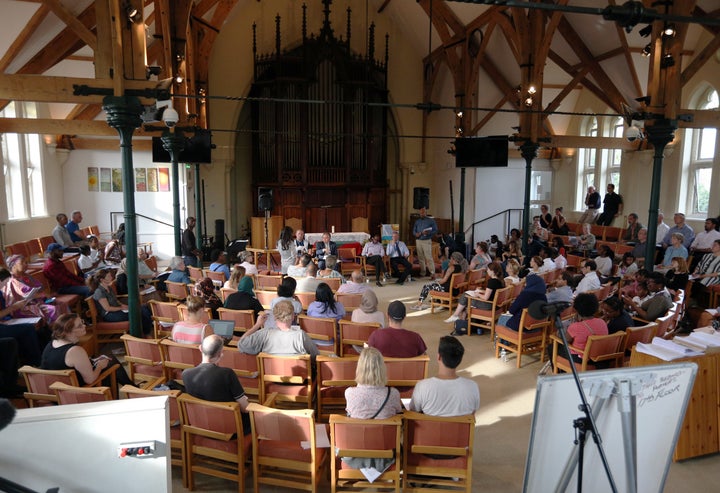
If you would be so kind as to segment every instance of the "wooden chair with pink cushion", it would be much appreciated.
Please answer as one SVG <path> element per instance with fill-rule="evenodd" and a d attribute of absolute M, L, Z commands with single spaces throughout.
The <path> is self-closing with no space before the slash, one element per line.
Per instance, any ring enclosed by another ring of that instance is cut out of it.
<path fill-rule="evenodd" d="M 270 394 L 277 393 L 275 402 L 277 406 L 313 409 L 314 393 L 314 384 L 311 359 L 309 355 L 300 355 L 284 356 L 261 353 L 257 355 L 260 374 L 260 391 L 259 402 L 265 402 Z"/>
<path fill-rule="evenodd" d="M 112 393 L 110 387 L 103 386 L 93 387 L 85 387 L 73 386 L 59 381 L 55 381 L 48 388 L 56 393 L 59 405 L 109 401 L 113 399 Z"/>
<path fill-rule="evenodd" d="M 171 336 L 172 328 L 176 322 L 180 320 L 180 315 L 178 309 L 179 302 L 163 302 L 155 300 L 152 300 L 147 303 L 151 310 L 154 328 L 154 335 L 155 339 L 160 339 Z"/>
<path fill-rule="evenodd" d="M 278 285 L 282 282 L 283 276 L 281 275 L 263 275 L 259 274 L 256 279 L 257 283 L 257 289 L 262 290 L 276 292 Z"/>
<path fill-rule="evenodd" d="M 570 348 L 577 351 L 581 354 L 582 363 L 572 363 L 579 372 L 597 369 L 597 363 L 609 362 L 617 367 L 622 366 L 622 362 L 624 357 L 624 346 L 626 334 L 623 330 L 609 335 L 593 335 L 588 337 L 587 342 L 584 349 L 575 348 L 571 344 Z M 553 372 L 556 373 L 561 370 L 568 373 L 572 371 L 564 349 L 560 349 L 562 346 L 562 340 L 556 336 L 551 336 L 553 343 Z"/>
<path fill-rule="evenodd" d="M 376 323 L 360 323 L 347 320 L 339 320 L 339 357 L 359 355 L 355 347 L 362 348 L 363 344 L 367 343 L 371 334 L 380 328 L 380 324 Z"/>
<path fill-rule="evenodd" d="M 312 317 L 305 315 L 298 315 L 298 322 L 301 329 L 306 332 L 317 346 L 321 354 L 336 356 L 338 355 L 337 323 L 334 318 Z"/>
<path fill-rule="evenodd" d="M 647 344 L 652 342 L 652 340 L 656 333 L 658 326 L 659 325 L 655 322 L 641 326 L 625 328 L 626 336 L 623 347 L 624 347 L 625 354 L 624 363 L 628 363 L 633 346 L 634 347 L 639 343 L 643 343 Z"/>
<path fill-rule="evenodd" d="M 223 303 L 224 303 L 229 296 L 234 293 L 237 292 L 237 289 L 223 287 L 221 288 L 220 289 L 220 297 Z"/>
<path fill-rule="evenodd" d="M 272 486 L 280 490 L 299 489 L 316 493 L 319 489 L 319 484 L 324 476 L 323 471 L 327 458 L 331 455 L 329 447 L 318 447 L 317 429 L 313 409 L 293 410 L 283 410 L 272 407 L 272 398 L 265 401 L 267 405 L 252 403 L 248 406 L 252 427 L 252 436 L 254 492 L 265 491 L 260 485 Z M 327 435 L 326 427 L 322 426 L 321 431 Z"/>
<path fill-rule="evenodd" d="M 144 388 L 153 383 L 158 379 L 164 376 L 164 370 L 161 352 L 158 339 L 147 339 L 135 337 L 129 334 L 123 334 L 120 339 L 123 341 L 125 348 L 125 362 L 127 366 L 129 378 L 136 384 Z"/>
<path fill-rule="evenodd" d="M 401 440 L 402 418 L 398 415 L 385 419 L 355 419 L 334 413 L 329 420 L 331 443 L 331 448 L 335 453 L 330 459 L 332 493 L 354 491 L 367 491 L 366 487 L 377 491 L 392 491 L 399 493 L 401 486 Z M 370 483 L 360 470 L 349 466 L 342 458 L 369 457 L 395 461 Z"/>
<path fill-rule="evenodd" d="M 57 395 L 49 386 L 55 382 L 61 382 L 74 387 L 79 387 L 79 381 L 76 373 L 74 369 L 59 370 L 46 370 L 25 365 L 17 370 L 23 376 L 27 390 L 23 395 L 30 407 L 52 405 L 58 403 Z M 100 386 L 103 380 L 110 377 L 110 388 L 113 398 L 117 395 L 116 374 L 119 365 L 115 364 L 102 371 L 96 380 L 85 385 L 87 387 L 93 387 Z"/>
<path fill-rule="evenodd" d="M 544 319 L 535 319 L 529 313 L 526 307 L 522 312 L 518 331 L 513 330 L 505 326 L 500 325 L 496 325 L 495 331 L 497 336 L 497 340 L 495 346 L 495 357 L 499 358 L 501 349 L 504 349 L 517 355 L 517 368 L 521 368 L 521 359 L 523 355 L 529 354 L 540 353 L 540 360 L 544 362 L 549 327 L 551 326 L 551 322 L 547 317 Z"/>
<path fill-rule="evenodd" d="M 403 492 L 420 493 L 430 488 L 434 491 L 461 492 L 470 493 L 472 489 L 472 471 L 475 422 L 474 415 L 451 417 L 440 417 L 408 411 L 403 412 L 403 448 L 402 452 Z"/>
<path fill-rule="evenodd" d="M 357 385 L 355 380 L 358 357 L 334 357 L 321 355 L 316 358 L 317 377 L 317 420 L 326 422 L 332 414 L 345 414 L 346 405 L 345 390 L 349 387 Z"/>
<path fill-rule="evenodd" d="M 119 342 L 122 335 L 128 333 L 130 328 L 130 321 L 110 322 L 106 322 L 100 317 L 96 301 L 91 296 L 85 299 L 85 303 L 88 308 L 86 314 L 91 323 L 86 329 L 94 335 L 97 345 L 116 342 Z"/>
<path fill-rule="evenodd" d="M 468 334 L 479 333 L 484 329 L 490 330 L 490 341 L 495 341 L 495 328 L 497 321 L 508 305 L 512 295 L 513 289 L 513 285 L 509 285 L 504 288 L 496 290 L 492 302 L 492 306 L 490 310 L 474 307 L 472 302 L 476 299 L 468 295 L 467 313 L 468 329 Z"/>
<path fill-rule="evenodd" d="M 138 398 L 162 396 L 167 396 L 169 399 L 169 415 L 170 435 L 171 457 L 171 465 L 182 468 L 183 484 L 186 484 L 185 471 L 182 458 L 182 447 L 183 449 L 179 406 L 176 400 L 181 393 L 179 390 L 161 390 L 143 389 L 130 385 L 124 385 L 120 390 L 120 394 L 128 398 Z M 165 379 L 159 379 L 156 384 L 164 383 Z"/>
<path fill-rule="evenodd" d="M 216 288 L 216 289 L 220 289 L 224 284 L 226 280 L 224 272 L 218 271 L 213 271 L 209 269 L 203 269 L 203 277 L 207 277 L 211 279 Z"/>
<path fill-rule="evenodd" d="M 176 380 L 182 383 L 182 370 L 192 368 L 200 364 L 202 360 L 202 356 L 198 347 L 193 344 L 186 344 L 178 343 L 168 339 L 161 339 L 160 345 L 165 376 L 166 380 Z"/>
<path fill-rule="evenodd" d="M 234 333 L 242 333 L 252 328 L 255 323 L 254 310 L 237 310 L 225 308 L 218 308 L 218 316 L 220 320 L 226 320 L 235 322 Z"/>
<path fill-rule="evenodd" d="M 338 277 L 328 277 L 326 278 L 322 278 L 322 282 L 326 283 L 330 287 L 334 294 L 335 293 L 336 293 L 342 283 L 342 279 Z"/>
<path fill-rule="evenodd" d="M 39 239 L 35 238 L 36 239 L 29 240 L 25 242 L 28 258 L 29 259 L 36 258 L 42 258 L 44 253 L 40 244 Z"/>
<path fill-rule="evenodd" d="M 260 385 L 259 380 L 259 371 L 257 355 L 243 353 L 238 351 L 236 346 L 230 346 L 225 348 L 222 357 L 218 363 L 218 366 L 231 368 L 235 373 L 244 390 L 250 401 L 255 402 L 259 402 Z"/>
<path fill-rule="evenodd" d="M 188 295 L 190 294 L 189 289 L 189 285 L 181 282 L 165 281 L 165 284 L 167 289 L 166 296 L 169 301 L 184 302 Z"/>
<path fill-rule="evenodd" d="M 19 243 L 10 244 L 6 246 L 6 252 L 8 257 L 12 255 L 21 255 L 24 257 L 29 258 L 29 255 L 27 247 L 26 242 L 17 242 Z"/>
<path fill-rule="evenodd" d="M 362 300 L 362 294 L 337 293 L 335 296 L 336 300 L 342 304 L 345 309 L 346 313 L 350 313 L 355 309 L 359 308 Z"/>
<path fill-rule="evenodd" d="M 411 398 L 415 386 L 419 381 L 428 378 L 429 355 L 425 354 L 424 355 L 408 358 L 385 358 L 388 382 L 387 380 L 387 386 L 396 387 L 400 393 L 402 398 Z"/>
<path fill-rule="evenodd" d="M 465 281 L 466 273 L 455 273 L 457 274 L 452 274 L 448 292 L 431 290 L 428 296 L 430 300 L 431 308 L 431 313 L 434 313 L 436 307 L 442 308 L 444 307 L 448 308 L 449 313 L 453 313 L 460 296 L 467 288 L 467 282 Z"/>
<path fill-rule="evenodd" d="M 356 255 L 356 252 L 354 248 L 346 248 L 340 247 L 338 250 L 338 262 L 340 265 L 340 271 L 343 276 L 349 275 L 354 271 L 358 269 L 363 269 L 363 257 Z M 374 267 L 368 265 L 367 267 L 374 273 Z M 366 275 L 370 274 L 366 270 Z"/>
<path fill-rule="evenodd" d="M 295 292 L 295 296 L 300 302 L 302 306 L 304 311 L 306 311 L 312 302 L 316 301 L 316 296 L 315 292 Z"/>
<path fill-rule="evenodd" d="M 278 296 L 276 291 L 260 290 L 255 291 L 256 297 L 261 304 L 265 309 L 270 309 L 271 304 L 272 300 L 278 297 Z"/>
<path fill-rule="evenodd" d="M 183 321 L 188 319 L 188 309 L 186 305 L 182 303 L 177 305 L 179 320 Z M 205 307 L 200 311 L 201 313 L 200 320 L 205 323 L 208 323 L 211 318 L 212 320 L 212 311 L 210 307 Z"/>
<path fill-rule="evenodd" d="M 195 487 L 195 474 L 199 473 L 236 482 L 240 493 L 245 493 L 245 480 L 250 470 L 249 461 L 251 450 L 251 435 L 244 436 L 240 405 L 236 402 L 217 402 L 202 400 L 185 393 L 177 397 L 180 409 L 183 461 L 186 477 L 185 487 L 192 491 Z"/>
<path fill-rule="evenodd" d="M 189 277 L 191 281 L 196 282 L 204 277 L 203 270 L 204 269 L 193 266 L 187 266 L 188 272 L 188 277 Z"/>

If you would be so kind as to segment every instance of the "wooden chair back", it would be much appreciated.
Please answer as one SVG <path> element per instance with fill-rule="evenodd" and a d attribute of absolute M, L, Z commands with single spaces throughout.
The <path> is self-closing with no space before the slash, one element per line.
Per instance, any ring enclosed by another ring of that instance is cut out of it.
<path fill-rule="evenodd" d="M 671 310 L 665 315 L 655 320 L 657 324 L 655 335 L 662 338 L 668 337 L 672 335 L 675 328 L 676 318 L 676 313 Z"/>
<path fill-rule="evenodd" d="M 26 258 L 30 256 L 28 252 L 27 246 L 25 242 L 21 242 L 8 245 L 6 247 L 7 256 L 16 255 L 21 255 Z"/>
<path fill-rule="evenodd" d="M 622 233 L 623 229 L 619 227 L 610 226 L 606 226 L 605 231 L 604 240 L 610 242 L 615 242 L 619 241 Z"/>
<path fill-rule="evenodd" d="M 88 309 L 86 313 L 87 319 L 91 320 L 91 325 L 88 327 L 88 331 L 93 333 L 97 347 L 101 344 L 118 342 L 121 336 L 129 331 L 130 327 L 129 321 L 113 322 L 107 322 L 101 319 L 98 310 L 96 301 L 90 296 L 84 300 Z"/>
<path fill-rule="evenodd" d="M 29 407 L 35 407 L 36 405 L 45 406 L 59 403 L 57 395 L 50 387 L 53 382 L 61 382 L 74 387 L 80 386 L 74 369 L 61 370 L 44 370 L 25 365 L 17 371 L 23 376 L 27 390 L 24 395 Z"/>
<path fill-rule="evenodd" d="M 360 306 L 362 299 L 362 294 L 337 293 L 335 296 L 336 300 L 342 304 L 345 309 L 346 313 L 348 313 Z"/>
<path fill-rule="evenodd" d="M 54 391 L 57 397 L 57 402 L 61 405 L 108 401 L 113 400 L 112 393 L 110 387 L 101 386 L 97 387 L 82 387 L 69 385 L 60 381 L 56 381 L 49 385 L 50 390 Z"/>
<path fill-rule="evenodd" d="M 467 287 L 468 290 L 473 290 L 485 286 L 487 279 L 487 269 L 483 268 L 475 269 L 468 272 L 466 277 Z"/>
<path fill-rule="evenodd" d="M 617 256 L 621 256 L 625 254 L 625 253 L 633 250 L 635 246 L 631 245 L 628 245 L 619 243 L 615 243 L 615 253 Z"/>
<path fill-rule="evenodd" d="M 393 387 L 397 388 L 402 398 L 407 398 L 411 397 L 415 386 L 419 381 L 428 377 L 429 356 L 425 354 L 420 356 L 409 358 L 385 358 L 388 382 L 387 386 Z"/>
<path fill-rule="evenodd" d="M 338 260 L 340 267 L 341 274 L 346 275 L 351 274 L 355 270 L 363 268 L 362 261 L 362 257 L 356 256 L 355 248 L 346 248 L 340 247 L 338 250 Z M 375 269 L 371 266 L 367 266 L 371 269 Z"/>
<path fill-rule="evenodd" d="M 305 315 L 298 315 L 298 322 L 301 329 L 306 332 L 317 346 L 321 354 L 338 356 L 337 321 L 333 318 L 312 317 Z"/>
<path fill-rule="evenodd" d="M 38 238 L 39 243 L 40 242 L 42 252 L 46 251 L 48 246 L 55 241 L 53 237 L 54 236 L 45 236 Z"/>
<path fill-rule="evenodd" d="M 175 301 L 182 302 L 186 299 L 189 294 L 189 289 L 187 284 L 181 282 L 165 281 L 166 289 L 166 297 L 171 301 Z"/>
<path fill-rule="evenodd" d="M 181 394 L 180 390 L 161 390 L 143 389 L 130 385 L 124 385 L 120 390 L 120 394 L 128 398 L 139 398 L 161 396 L 167 396 L 169 399 L 169 414 L 170 434 L 171 456 L 171 465 L 182 468 L 183 484 L 186 485 L 185 469 L 183 465 L 182 454 L 182 433 L 179 406 L 177 400 L 178 396 Z M 161 382 L 165 382 L 162 378 Z"/>
<path fill-rule="evenodd" d="M 223 355 L 218 364 L 219 366 L 231 368 L 235 373 L 249 399 L 254 402 L 259 402 L 260 385 L 259 382 L 259 371 L 257 355 L 253 355 L 239 352 L 235 346 L 229 346 L 224 349 Z"/>
<path fill-rule="evenodd" d="M 313 408 L 314 383 L 310 355 L 302 355 L 284 356 L 261 353 L 257 355 L 260 374 L 260 402 L 265 402 L 268 396 L 273 393 L 277 393 L 277 406 Z"/>
<path fill-rule="evenodd" d="M 262 290 L 276 292 L 278 285 L 282 282 L 283 276 L 281 275 L 265 275 L 259 274 L 256 279 L 257 279 L 257 289 Z"/>
<path fill-rule="evenodd" d="M 324 277 L 323 279 L 322 277 L 322 282 L 326 283 L 330 287 L 334 294 L 338 290 L 342 283 L 342 279 L 338 277 Z"/>
<path fill-rule="evenodd" d="M 251 437 L 244 437 L 240 406 L 237 402 L 215 402 L 202 400 L 185 393 L 178 396 L 177 401 L 180 407 L 180 413 L 183 447 L 183 461 L 186 474 L 187 488 L 193 490 L 195 486 L 195 473 L 199 473 L 238 482 L 238 492 L 245 493 L 245 478 L 249 470 L 248 460 L 250 456 Z"/>
<path fill-rule="evenodd" d="M 490 310 L 473 307 L 472 298 L 468 297 L 467 313 L 468 315 L 468 335 L 486 328 L 490 331 L 490 340 L 494 342 L 495 330 L 495 326 L 500 316 L 509 304 L 514 289 L 514 285 L 509 285 L 504 288 L 496 290 L 492 302 L 492 306 Z"/>
<path fill-rule="evenodd" d="M 218 289 L 222 287 L 226 280 L 224 273 L 219 271 L 213 271 L 209 269 L 204 269 L 203 272 L 204 276 L 202 277 L 207 277 L 211 279 L 216 288 Z"/>
<path fill-rule="evenodd" d="M 505 326 L 496 325 L 496 333 L 498 338 L 495 347 L 495 357 L 499 358 L 501 349 L 517 354 L 517 368 L 521 368 L 521 357 L 526 354 L 540 353 L 540 360 L 544 362 L 549 327 L 551 326 L 551 322 L 547 317 L 543 319 L 535 319 L 529 313 L 526 307 L 522 312 L 519 324 L 519 330 L 515 331 Z"/>
<path fill-rule="evenodd" d="M 590 233 L 594 235 L 596 239 L 596 241 L 604 241 L 605 239 L 604 234 L 605 236 L 605 226 L 601 225 L 593 224 L 591 224 L 590 229 Z"/>
<path fill-rule="evenodd" d="M 151 310 L 154 327 L 154 335 L 155 339 L 160 339 L 171 335 L 172 328 L 175 322 L 179 321 L 178 302 L 163 302 L 155 300 L 150 300 L 148 304 Z"/>
<path fill-rule="evenodd" d="M 457 274 L 452 274 L 448 292 L 431 290 L 428 295 L 430 299 L 431 307 L 431 313 L 434 313 L 436 305 L 438 308 L 447 307 L 450 313 L 453 313 L 455 307 L 454 304 L 458 301 L 460 294 L 466 290 L 468 284 L 465 281 L 466 273 L 455 273 Z M 456 290 L 458 294 L 453 294 Z"/>
<path fill-rule="evenodd" d="M 255 293 L 258 300 L 265 309 L 269 309 L 271 305 L 272 300 L 278 297 L 277 292 L 275 291 L 261 290 L 257 290 Z"/>
<path fill-rule="evenodd" d="M 220 289 L 220 297 L 223 303 L 224 303 L 229 296 L 234 293 L 237 292 L 237 289 L 223 287 L 221 288 Z"/>
<path fill-rule="evenodd" d="M 242 333 L 253 327 L 255 323 L 254 310 L 236 310 L 225 308 L 218 308 L 218 316 L 220 320 L 227 320 L 235 322 L 234 332 L 238 333 Z"/>
<path fill-rule="evenodd" d="M 475 419 L 473 415 L 454 417 L 439 417 L 406 411 L 403 414 L 403 457 L 402 466 L 404 484 L 419 483 L 427 487 L 440 490 L 470 493 L 472 489 L 472 468 Z M 447 456 L 441 459 L 437 456 Z"/>
<path fill-rule="evenodd" d="M 163 361 L 158 339 L 147 339 L 135 337 L 129 334 L 123 334 L 121 337 L 125 347 L 125 361 L 127 365 L 129 378 L 136 384 L 143 386 L 160 378 L 164 375 Z"/>
<path fill-rule="evenodd" d="M 552 335 L 553 345 L 553 370 L 556 374 L 561 370 L 565 372 L 571 372 L 570 364 L 574 364 L 576 369 L 580 372 L 596 369 L 596 363 L 607 361 L 615 362 L 615 366 L 621 366 L 624 355 L 624 349 L 626 334 L 623 330 L 609 335 L 594 335 L 588 337 L 585 348 L 581 350 L 578 348 L 570 347 L 581 354 L 582 363 L 572 362 L 568 360 L 564 349 L 559 349 L 563 342 L 557 337 Z"/>
<path fill-rule="evenodd" d="M 584 261 L 584 257 L 577 255 L 572 254 L 568 254 L 567 257 L 567 267 L 571 268 L 571 270 L 577 271 L 580 267 L 582 262 Z"/>
<path fill-rule="evenodd" d="M 316 300 L 316 294 L 313 292 L 295 292 L 295 295 L 302 305 L 304 311 L 308 311 L 307 310 L 310 304 Z"/>
<path fill-rule="evenodd" d="M 364 483 L 366 478 L 360 470 L 348 466 L 342 459 L 356 457 L 370 457 L 389 460 L 395 459 L 395 462 L 384 471 L 374 480 L 373 485 L 384 490 L 392 489 L 396 492 L 400 492 L 401 448 L 401 439 L 402 419 L 399 415 L 384 419 L 355 419 L 340 415 L 331 415 L 330 420 L 331 449 L 335 452 L 330 459 L 331 467 L 331 483 L 337 486 L 335 491 L 361 491 L 362 487 L 355 482 Z"/>
<path fill-rule="evenodd" d="M 343 357 L 339 358 L 321 355 L 316 358 L 317 378 L 317 415 L 319 420 L 324 422 L 328 420 L 331 414 L 344 414 L 346 407 L 345 390 L 349 387 L 357 385 L 355 380 L 358 357 Z"/>
<path fill-rule="evenodd" d="M 658 327 L 658 323 L 654 322 L 643 326 L 633 327 L 627 327 L 625 330 L 626 334 L 626 338 L 624 342 L 625 355 L 629 357 L 632 348 L 638 343 L 650 343 L 655 335 Z"/>
<path fill-rule="evenodd" d="M 317 444 L 315 420 L 311 409 L 297 410 L 284 410 L 252 403 L 248 406 L 252 427 L 252 437 L 254 492 L 265 491 L 260 485 L 268 485 L 283 489 L 301 489 L 317 493 L 319 483 L 324 475 L 320 473 L 329 454 L 328 448 L 319 448 Z M 321 430 L 326 433 L 324 426 Z"/>
<path fill-rule="evenodd" d="M 370 335 L 381 327 L 378 323 L 361 323 L 344 320 L 339 320 L 339 356 L 342 357 L 346 356 L 359 355 L 358 351 L 354 346 L 362 348 L 363 344 L 368 342 Z"/>
<path fill-rule="evenodd" d="M 192 266 L 187 266 L 188 271 L 188 275 L 191 281 L 196 282 L 201 279 L 205 277 L 203 273 L 203 269 L 198 267 Z"/>
<path fill-rule="evenodd" d="M 184 369 L 193 368 L 201 363 L 202 357 L 198 347 L 194 345 L 177 343 L 168 339 L 161 339 L 160 345 L 165 376 L 166 380 L 176 380 L 182 383 L 182 372 Z"/>

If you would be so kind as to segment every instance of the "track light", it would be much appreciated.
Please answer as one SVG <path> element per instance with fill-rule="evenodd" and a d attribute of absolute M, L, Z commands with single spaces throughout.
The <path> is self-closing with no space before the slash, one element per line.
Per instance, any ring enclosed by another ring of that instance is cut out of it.
<path fill-rule="evenodd" d="M 648 25 L 638 31 L 641 37 L 645 37 L 649 36 L 652 32 L 652 24 L 648 24 Z"/>
<path fill-rule="evenodd" d="M 674 37 L 676 33 L 675 26 L 672 24 L 667 24 L 663 29 L 662 35 L 665 39 L 666 38 Z"/>
<path fill-rule="evenodd" d="M 536 89 L 534 85 L 531 84 L 528 89 L 528 94 L 533 95 L 536 93 Z"/>
<path fill-rule="evenodd" d="M 643 57 L 648 57 L 650 56 L 652 51 L 652 47 L 651 43 L 649 43 L 643 48 L 641 53 Z"/>
<path fill-rule="evenodd" d="M 533 98 L 530 96 L 524 100 L 524 102 L 525 106 L 530 107 L 533 105 Z"/>
<path fill-rule="evenodd" d="M 175 78 L 175 82 L 178 84 L 180 84 L 182 83 L 184 79 L 181 75 L 177 75 Z"/>
<path fill-rule="evenodd" d="M 158 66 L 147 66 L 146 69 L 146 80 L 149 80 L 152 75 L 157 76 L 161 73 L 162 69 L 162 67 Z"/>
<path fill-rule="evenodd" d="M 456 117 L 458 118 L 462 118 L 464 113 L 463 112 L 462 110 L 457 110 L 456 113 Z"/>
<path fill-rule="evenodd" d="M 139 21 L 140 19 L 140 14 L 139 10 L 128 3 L 129 4 L 126 4 L 125 10 L 128 20 L 129 23 L 134 23 Z"/>
<path fill-rule="evenodd" d="M 673 56 L 669 53 L 667 53 L 663 55 L 663 56 L 660 64 L 661 68 L 667 68 L 671 67 L 675 65 L 675 61 Z"/>

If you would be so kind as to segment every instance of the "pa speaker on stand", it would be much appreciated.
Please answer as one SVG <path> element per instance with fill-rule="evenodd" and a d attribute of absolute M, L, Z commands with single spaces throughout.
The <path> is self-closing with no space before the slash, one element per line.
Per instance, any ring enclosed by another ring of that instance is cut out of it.
<path fill-rule="evenodd" d="M 262 187 L 258 187 L 258 211 L 269 211 L 273 209 L 274 205 L 273 196 L 273 192 L 272 188 Z"/>
<path fill-rule="evenodd" d="M 429 188 L 415 187 L 413 190 L 413 208 L 417 210 L 422 208 L 429 209 Z"/>

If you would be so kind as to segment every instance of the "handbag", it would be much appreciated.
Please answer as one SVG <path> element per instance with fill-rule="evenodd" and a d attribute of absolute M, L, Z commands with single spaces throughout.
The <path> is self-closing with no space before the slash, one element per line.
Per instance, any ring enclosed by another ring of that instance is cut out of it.
<path fill-rule="evenodd" d="M 379 409 L 376 412 L 370 419 L 375 419 L 382 410 L 387 402 L 389 398 L 390 392 L 391 391 L 390 387 L 387 387 L 387 393 L 385 398 Z"/>

